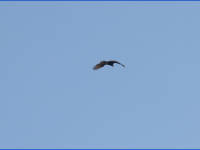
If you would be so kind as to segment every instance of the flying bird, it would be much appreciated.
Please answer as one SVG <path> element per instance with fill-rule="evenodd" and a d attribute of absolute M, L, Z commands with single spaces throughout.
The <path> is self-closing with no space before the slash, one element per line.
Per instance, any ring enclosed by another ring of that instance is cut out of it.
<path fill-rule="evenodd" d="M 98 64 L 96 64 L 93 68 L 93 70 L 96 70 L 105 66 L 105 65 L 109 65 L 113 67 L 115 63 L 116 63 L 124 67 L 126 66 L 124 65 L 119 62 L 114 60 L 109 60 L 111 61 L 102 61 Z"/>

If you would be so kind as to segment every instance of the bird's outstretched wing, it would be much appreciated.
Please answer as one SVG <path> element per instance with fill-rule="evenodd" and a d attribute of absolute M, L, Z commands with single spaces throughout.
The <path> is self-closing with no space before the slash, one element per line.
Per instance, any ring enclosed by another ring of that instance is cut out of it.
<path fill-rule="evenodd" d="M 101 62 L 93 67 L 94 70 L 96 70 L 105 66 L 103 65 L 106 65 L 106 61 L 101 61 Z"/>
<path fill-rule="evenodd" d="M 108 65 L 109 63 L 112 64 L 116 63 L 124 67 L 126 66 L 124 65 L 123 64 L 119 62 L 114 60 L 110 60 L 109 62 L 108 60 Z"/>

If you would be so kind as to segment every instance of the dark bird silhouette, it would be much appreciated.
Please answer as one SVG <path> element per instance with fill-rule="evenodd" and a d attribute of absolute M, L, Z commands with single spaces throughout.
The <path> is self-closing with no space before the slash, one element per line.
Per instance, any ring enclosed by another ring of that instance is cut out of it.
<path fill-rule="evenodd" d="M 116 63 L 124 67 L 126 66 L 124 65 L 119 62 L 114 60 L 109 60 L 111 61 L 102 61 L 98 64 L 93 67 L 94 70 L 96 70 L 105 66 L 105 65 L 109 65 L 113 67 L 115 63 Z"/>

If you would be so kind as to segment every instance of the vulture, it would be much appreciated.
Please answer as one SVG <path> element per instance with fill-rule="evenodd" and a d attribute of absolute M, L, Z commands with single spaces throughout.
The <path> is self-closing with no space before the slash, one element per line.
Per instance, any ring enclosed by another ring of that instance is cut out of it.
<path fill-rule="evenodd" d="M 109 60 L 111 61 L 102 61 L 94 66 L 93 69 L 94 70 L 96 70 L 105 66 L 105 65 L 109 65 L 113 67 L 115 63 L 116 63 L 124 67 L 126 66 L 124 65 L 119 62 L 114 60 Z"/>

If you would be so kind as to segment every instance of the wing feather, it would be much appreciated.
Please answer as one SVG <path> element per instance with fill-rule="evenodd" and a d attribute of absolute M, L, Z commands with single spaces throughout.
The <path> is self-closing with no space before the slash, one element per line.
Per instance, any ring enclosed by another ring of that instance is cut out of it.
<path fill-rule="evenodd" d="M 117 61 L 113 60 L 110 61 L 107 63 L 111 62 L 109 63 L 116 63 L 124 67 L 126 66 L 121 63 Z"/>
<path fill-rule="evenodd" d="M 103 66 L 107 63 L 105 61 L 101 61 L 101 62 L 93 67 L 94 70 L 96 70 L 100 68 L 105 67 Z"/>

